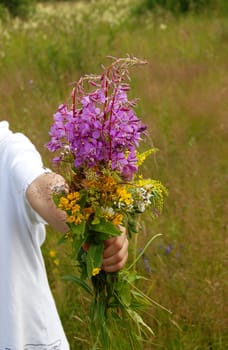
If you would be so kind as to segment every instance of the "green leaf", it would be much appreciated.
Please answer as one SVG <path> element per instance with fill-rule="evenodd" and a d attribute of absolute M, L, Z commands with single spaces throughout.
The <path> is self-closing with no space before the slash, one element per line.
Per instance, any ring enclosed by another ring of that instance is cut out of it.
<path fill-rule="evenodd" d="M 74 256 L 77 256 L 81 247 L 85 240 L 84 237 L 78 236 L 80 237 L 76 236 L 78 237 L 74 237 L 74 240 L 72 245 L 74 250 Z"/>
<path fill-rule="evenodd" d="M 95 216 L 92 222 L 92 225 L 99 224 L 100 222 L 100 218 L 96 216 Z"/>
<path fill-rule="evenodd" d="M 59 195 L 53 194 L 53 200 L 56 206 L 58 206 L 60 197 Z"/>
<path fill-rule="evenodd" d="M 66 242 L 64 241 L 67 241 L 68 237 L 67 239 L 67 234 L 65 234 L 59 239 L 57 244 L 60 245 Z"/>
<path fill-rule="evenodd" d="M 124 271 L 126 270 L 123 271 L 124 277 L 127 281 L 129 283 L 134 283 L 137 279 L 137 272 L 135 271 Z"/>
<path fill-rule="evenodd" d="M 87 253 L 86 265 L 87 277 L 90 278 L 92 277 L 93 267 L 94 269 L 93 261 L 89 255 Z"/>
<path fill-rule="evenodd" d="M 143 328 L 142 330 L 143 326 L 150 334 L 154 336 L 154 333 L 152 329 L 144 322 L 142 318 L 137 312 L 130 309 L 128 309 L 126 310 L 132 319 L 138 326 L 139 329 L 140 327 L 143 332 Z"/>
<path fill-rule="evenodd" d="M 78 235 L 79 235 L 83 236 L 85 232 L 86 223 L 87 222 L 83 221 L 81 223 L 77 225 L 70 223 L 68 223 L 68 225 L 73 233 L 73 234 Z"/>
<path fill-rule="evenodd" d="M 79 285 L 80 286 L 92 296 L 93 296 L 93 292 L 91 288 L 90 288 L 88 284 L 81 280 L 79 277 L 71 275 L 65 275 L 67 276 L 63 276 L 62 279 L 64 279 L 64 280 L 72 282 Z"/>
<path fill-rule="evenodd" d="M 97 330 L 96 329 L 95 325 L 95 321 L 97 310 L 97 303 L 95 299 L 94 298 L 91 302 L 90 307 L 90 320 L 91 324 L 90 326 L 93 331 Z"/>
<path fill-rule="evenodd" d="M 90 228 L 91 230 L 96 232 L 105 233 L 109 235 L 109 237 L 113 237 L 121 235 L 121 231 L 113 224 L 111 222 L 107 221 L 103 218 L 101 218 L 99 223 L 95 224 L 91 224 Z"/>
<path fill-rule="evenodd" d="M 84 208 L 86 204 L 88 196 L 87 192 L 85 190 L 81 190 L 80 193 L 81 197 L 79 203 L 81 208 Z"/>
<path fill-rule="evenodd" d="M 147 306 L 151 305 L 151 302 L 147 299 L 144 297 L 144 295 L 139 292 L 138 292 L 134 290 L 131 291 L 132 294 L 135 298 L 138 303 L 140 303 L 140 304 L 142 307 L 146 305 L 149 305 Z"/>
<path fill-rule="evenodd" d="M 109 338 L 108 334 L 108 330 L 106 322 L 106 306 L 103 301 L 98 301 L 97 306 L 97 314 L 99 323 L 98 328 L 100 332 L 100 337 L 103 349 L 110 349 Z"/>
<path fill-rule="evenodd" d="M 88 237 L 88 241 L 90 241 L 90 240 L 96 244 L 97 244 L 101 243 L 110 238 L 110 234 L 108 233 L 99 232 L 93 231 L 90 230 L 88 234 L 89 234 Z"/>
<path fill-rule="evenodd" d="M 103 254 L 104 246 L 103 242 L 99 244 L 90 244 L 87 256 L 87 273 L 89 278 L 92 277 L 93 270 L 94 268 L 98 268 L 101 266 L 103 258 Z"/>
<path fill-rule="evenodd" d="M 131 303 L 131 298 L 132 300 L 130 289 L 128 284 L 124 283 L 122 286 L 122 287 L 119 291 L 119 296 L 121 299 L 123 304 L 128 307 Z"/>

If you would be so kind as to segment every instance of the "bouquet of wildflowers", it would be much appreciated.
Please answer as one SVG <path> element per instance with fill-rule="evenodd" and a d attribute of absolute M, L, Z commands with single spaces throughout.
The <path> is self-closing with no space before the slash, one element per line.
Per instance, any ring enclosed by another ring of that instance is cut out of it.
<path fill-rule="evenodd" d="M 58 164 L 63 175 L 69 185 L 69 193 L 57 188 L 54 195 L 55 205 L 67 213 L 67 223 L 70 231 L 61 239 L 72 241 L 73 256 L 76 261 L 80 271 L 80 278 L 76 275 L 66 277 L 81 285 L 92 297 L 90 316 L 91 320 L 91 325 L 97 335 L 96 344 L 101 344 L 105 350 L 110 348 L 110 334 L 113 320 L 127 331 L 129 331 L 126 320 L 130 322 L 131 341 L 135 343 L 134 336 L 139 340 L 144 332 L 153 332 L 143 320 L 138 312 L 142 306 L 150 302 L 149 298 L 137 289 L 134 285 L 135 280 L 140 277 L 130 267 L 115 273 L 107 273 L 102 270 L 102 265 L 104 241 L 121 234 L 120 224 L 125 226 L 130 237 L 137 232 L 137 217 L 147 209 L 155 216 L 161 212 L 166 189 L 159 181 L 151 179 L 144 179 L 139 173 L 138 168 L 149 155 L 156 151 L 154 147 L 140 154 L 138 150 L 140 142 L 146 134 L 146 127 L 135 114 L 136 100 L 128 100 L 129 84 L 129 69 L 133 66 L 147 62 L 133 57 L 114 59 L 108 67 L 103 67 L 102 75 L 87 75 L 82 77 L 75 83 L 72 91 L 70 104 L 61 104 L 54 116 L 54 121 L 50 131 L 50 140 L 47 145 L 49 151 L 57 153 L 53 161 Z M 82 247 L 84 243 L 89 243 L 89 248 L 86 252 Z M 132 324 L 136 325 L 136 333 L 132 331 Z"/>

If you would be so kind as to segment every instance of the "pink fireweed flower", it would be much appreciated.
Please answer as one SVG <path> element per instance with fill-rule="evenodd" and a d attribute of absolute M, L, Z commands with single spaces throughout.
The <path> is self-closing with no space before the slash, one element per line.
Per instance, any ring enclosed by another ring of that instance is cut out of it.
<path fill-rule="evenodd" d="M 129 85 L 121 81 L 117 75 L 113 74 L 111 79 L 104 74 L 100 78 L 100 83 L 95 85 L 95 90 L 86 94 L 83 88 L 80 84 L 72 91 L 73 104 L 70 108 L 64 104 L 60 105 L 53 117 L 54 121 L 49 134 L 51 139 L 46 146 L 52 152 L 59 151 L 60 155 L 54 158 L 55 162 L 60 162 L 64 157 L 63 149 L 67 144 L 70 152 L 73 156 L 75 169 L 83 166 L 90 167 L 98 166 L 96 164 L 107 164 L 111 165 L 112 170 L 118 171 L 124 178 L 131 179 L 133 175 L 137 170 L 136 150 L 142 137 L 145 133 L 146 127 L 136 115 L 134 111 L 135 101 L 129 101 L 127 94 L 130 88 Z"/>

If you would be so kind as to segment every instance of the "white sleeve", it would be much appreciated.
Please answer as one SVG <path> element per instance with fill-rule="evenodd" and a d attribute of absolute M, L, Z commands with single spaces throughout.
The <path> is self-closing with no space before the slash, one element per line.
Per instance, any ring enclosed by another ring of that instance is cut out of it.
<path fill-rule="evenodd" d="M 12 141 L 10 144 L 9 154 L 10 164 L 9 170 L 10 172 L 10 179 L 13 183 L 11 184 L 17 197 L 22 199 L 28 214 L 31 220 L 37 222 L 46 223 L 32 208 L 27 200 L 26 195 L 26 191 L 29 185 L 39 176 L 43 174 L 51 171 L 43 167 L 42 159 L 39 153 L 29 139 L 23 135 L 18 133 L 12 136 Z"/>

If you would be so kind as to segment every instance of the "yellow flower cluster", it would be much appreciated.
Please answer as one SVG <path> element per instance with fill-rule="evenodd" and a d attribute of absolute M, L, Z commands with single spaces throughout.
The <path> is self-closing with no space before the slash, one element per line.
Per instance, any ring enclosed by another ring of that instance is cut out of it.
<path fill-rule="evenodd" d="M 117 214 L 116 214 L 112 220 L 112 222 L 115 226 L 120 225 L 123 223 L 123 215 L 119 213 Z"/>
<path fill-rule="evenodd" d="M 107 191 L 112 192 L 117 183 L 116 184 L 116 180 L 111 176 L 106 176 L 101 180 L 103 180 L 101 184 L 102 185 L 102 189 L 105 191 Z"/>
<path fill-rule="evenodd" d="M 92 176 L 90 173 L 87 179 L 83 181 L 83 185 L 86 190 L 88 191 L 89 195 L 90 196 L 97 200 L 101 205 L 105 205 L 107 202 L 112 201 L 116 191 L 117 183 L 116 181 L 111 175 L 107 174 L 102 175 L 97 179 L 98 178 Z"/>
<path fill-rule="evenodd" d="M 137 164 L 138 166 L 142 165 L 144 161 L 145 161 L 148 156 L 158 151 L 158 149 L 156 148 L 152 148 L 142 153 L 137 153 Z"/>
<path fill-rule="evenodd" d="M 103 192 L 110 191 L 110 192 L 113 191 L 113 187 L 116 185 L 116 181 L 112 176 L 108 175 L 109 176 L 103 175 L 105 176 L 101 176 L 97 179 L 92 179 L 92 177 L 88 179 L 84 180 L 84 182 L 83 183 L 86 188 L 95 188 Z"/>
<path fill-rule="evenodd" d="M 124 186 L 118 186 L 116 190 L 116 192 L 118 199 L 119 202 L 123 202 L 127 205 L 131 205 L 133 203 L 133 199 L 131 193 L 130 194 Z"/>
<path fill-rule="evenodd" d="M 50 250 L 49 253 L 50 258 L 51 258 L 53 263 L 55 266 L 55 268 L 53 270 L 54 273 L 58 273 L 58 268 L 60 264 L 60 261 L 57 257 L 57 252 L 54 250 Z"/>
<path fill-rule="evenodd" d="M 65 211 L 67 214 L 68 215 L 67 222 L 71 223 L 80 224 L 85 218 L 83 214 L 81 212 L 81 208 L 78 202 L 80 199 L 80 193 L 78 192 L 71 192 L 73 193 L 69 193 L 66 197 L 64 196 L 61 197 L 58 204 L 58 208 L 59 208 Z"/>
<path fill-rule="evenodd" d="M 157 191 L 166 195 L 167 195 L 167 190 L 165 186 L 158 180 L 148 179 L 139 179 L 134 183 L 139 187 L 144 187 L 146 189 L 153 189 Z"/>

